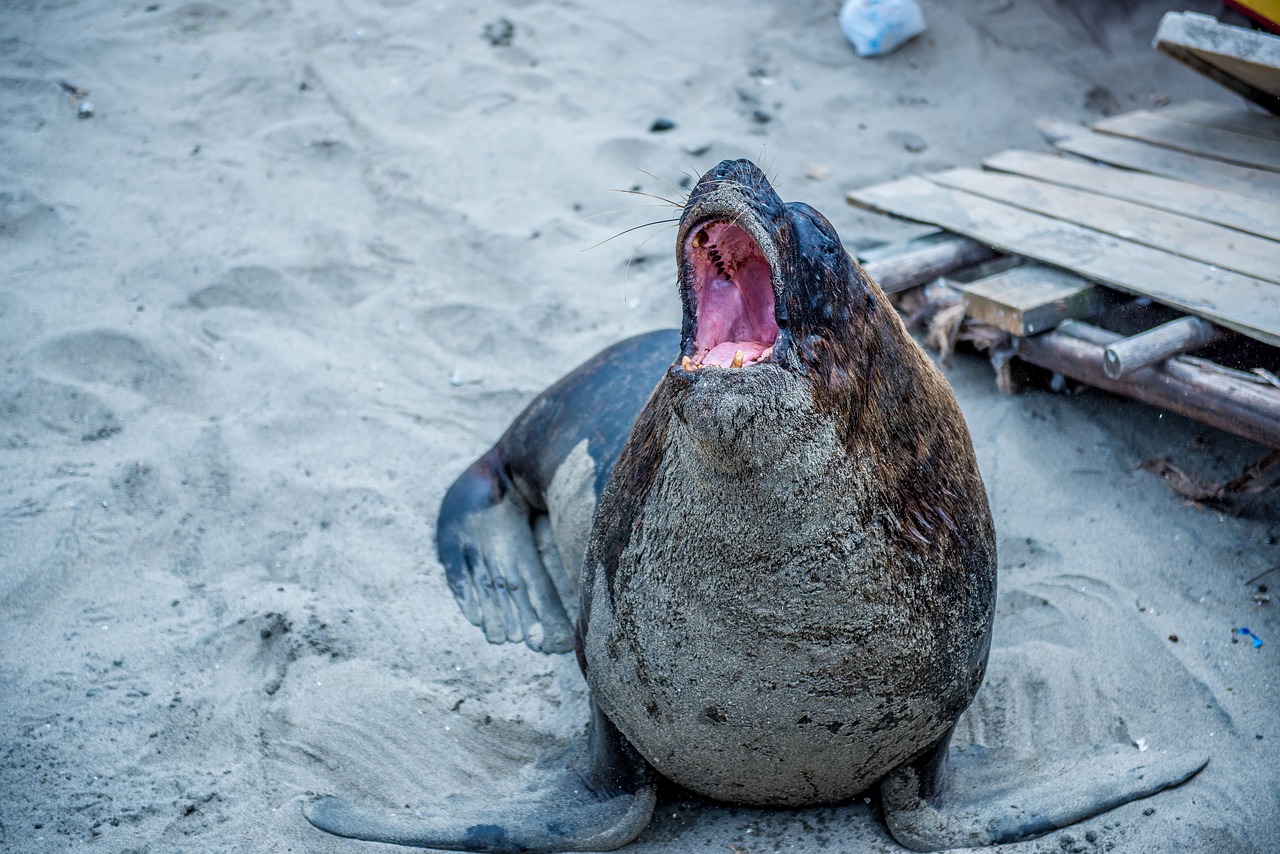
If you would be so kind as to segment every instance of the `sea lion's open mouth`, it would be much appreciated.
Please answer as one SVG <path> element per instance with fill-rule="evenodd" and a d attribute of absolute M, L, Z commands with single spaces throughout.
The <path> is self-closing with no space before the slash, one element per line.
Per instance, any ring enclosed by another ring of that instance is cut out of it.
<path fill-rule="evenodd" d="M 730 221 L 709 221 L 689 230 L 684 249 L 686 262 L 691 262 L 692 290 L 696 307 L 696 327 L 692 354 L 683 358 L 681 367 L 691 370 L 711 365 L 738 368 L 769 360 L 779 334 L 770 266 L 763 251 L 746 230 Z"/>

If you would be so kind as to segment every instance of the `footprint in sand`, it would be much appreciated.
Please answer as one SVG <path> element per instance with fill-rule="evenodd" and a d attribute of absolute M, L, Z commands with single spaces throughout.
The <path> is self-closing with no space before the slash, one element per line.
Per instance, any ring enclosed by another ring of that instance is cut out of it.
<path fill-rule="evenodd" d="M 56 207 L 30 191 L 22 188 L 2 188 L 0 192 L 0 236 L 12 240 L 29 237 L 56 227 L 61 221 Z"/>
<path fill-rule="evenodd" d="M 190 305 L 202 310 L 207 310 L 224 307 L 235 307 L 259 311 L 283 311 L 292 301 L 293 294 L 283 275 L 274 269 L 255 266 L 231 268 L 214 283 L 192 293 L 188 299 Z"/>
<path fill-rule="evenodd" d="M 114 411 L 96 396 L 83 389 L 70 385 L 33 378 L 0 396 L 0 421 L 5 425 L 0 431 L 0 447 L 24 447 L 33 434 L 49 430 L 86 442 L 91 442 L 107 438 L 119 432 L 124 425 Z"/>
<path fill-rule="evenodd" d="M 982 689 L 957 726 L 957 742 L 1026 757 L 1084 756 L 1122 750 L 1136 755 L 1149 745 L 1165 751 L 1208 747 L 1197 733 L 1231 727 L 1229 717 L 1208 688 L 1185 669 L 1161 638 L 1125 601 L 1128 596 L 1101 579 L 1077 574 L 1062 574 L 1000 590 L 988 673 Z M 1142 702 L 1133 699 L 1132 685 L 1143 685 Z"/>
<path fill-rule="evenodd" d="M 114 435 L 121 429 L 121 421 L 108 405 L 86 389 L 79 386 L 28 375 L 5 382 L 0 391 L 0 448 L 26 447 L 36 435 L 49 431 L 82 441 L 94 441 Z M 40 338 L 43 324 L 39 316 L 21 300 L 9 294 L 0 294 L 0 339 L 20 351 Z"/>
<path fill-rule="evenodd" d="M 82 383 L 130 390 L 153 401 L 172 401 L 185 392 L 186 378 L 179 368 L 156 353 L 149 345 L 132 336 L 108 328 L 61 335 L 40 346 L 35 353 L 35 373 L 39 376 L 55 380 L 70 380 Z"/>
<path fill-rule="evenodd" d="M 323 294 L 341 306 L 350 307 L 357 305 L 390 283 L 392 279 L 390 274 L 367 268 L 348 266 L 331 265 L 307 270 L 307 282 L 310 289 Z"/>

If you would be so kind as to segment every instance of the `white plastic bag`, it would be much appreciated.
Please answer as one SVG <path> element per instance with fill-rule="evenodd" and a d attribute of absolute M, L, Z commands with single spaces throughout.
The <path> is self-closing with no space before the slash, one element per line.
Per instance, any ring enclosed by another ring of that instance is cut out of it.
<path fill-rule="evenodd" d="M 925 29 L 923 12 L 915 0 L 846 0 L 841 9 L 839 20 L 843 32 L 853 44 L 858 55 L 864 57 L 877 56 L 889 53 Z"/>

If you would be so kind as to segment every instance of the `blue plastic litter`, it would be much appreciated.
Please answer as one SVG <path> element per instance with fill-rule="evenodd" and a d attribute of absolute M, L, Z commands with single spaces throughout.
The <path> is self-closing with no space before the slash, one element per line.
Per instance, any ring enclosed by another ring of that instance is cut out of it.
<path fill-rule="evenodd" d="M 1260 647 L 1263 645 L 1263 641 L 1246 627 L 1241 627 L 1237 630 L 1239 634 L 1252 638 L 1252 644 L 1255 649 Z"/>
<path fill-rule="evenodd" d="M 846 0 L 841 9 L 839 16 L 840 25 L 847 38 L 852 42 L 859 56 L 868 57 L 887 54 L 924 30 L 925 24 L 922 10 L 916 0 Z"/>

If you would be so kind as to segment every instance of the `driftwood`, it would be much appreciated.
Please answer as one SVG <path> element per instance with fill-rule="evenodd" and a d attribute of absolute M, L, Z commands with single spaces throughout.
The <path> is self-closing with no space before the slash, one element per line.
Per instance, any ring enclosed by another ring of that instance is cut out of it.
<path fill-rule="evenodd" d="M 1262 380 L 1253 382 L 1206 367 L 1204 363 L 1172 359 L 1159 366 L 1142 368 L 1120 379 L 1109 377 L 1103 365 L 1105 347 L 1122 337 L 1113 333 L 1075 321 L 1047 333 L 1017 340 L 1015 354 L 1019 359 L 1096 387 L 1152 404 L 1274 448 L 1280 448 L 1280 390 Z"/>
<path fill-rule="evenodd" d="M 988 354 L 997 372 L 997 384 L 1006 394 L 1014 390 L 1010 362 L 1013 356 L 1062 376 L 1158 406 L 1272 447 L 1268 455 L 1225 482 L 1206 481 L 1162 456 L 1143 460 L 1138 466 L 1164 479 L 1171 489 L 1194 503 L 1211 503 L 1228 512 L 1240 512 L 1245 499 L 1280 487 L 1280 380 L 1264 368 L 1245 373 L 1202 359 L 1171 354 L 1222 338 L 1221 330 L 1197 318 L 1187 317 L 1155 329 L 1174 328 L 1155 335 L 1156 345 L 1144 342 L 1126 357 L 1124 345 L 1145 336 L 1126 337 L 1080 320 L 1064 320 L 1054 331 L 1022 338 L 966 315 L 966 296 L 960 283 L 940 277 L 927 285 L 894 295 L 894 301 L 909 327 L 923 329 L 925 344 L 938 352 L 945 365 L 961 340 Z M 1128 366 L 1121 377 L 1111 376 L 1107 359 L 1117 346 L 1121 352 L 1120 363 Z M 1135 366 L 1130 359 L 1146 360 L 1158 350 L 1159 364 Z M 1178 346 L 1168 343 L 1171 338 L 1181 342 Z"/>
<path fill-rule="evenodd" d="M 921 285 L 960 269 L 989 260 L 997 254 L 993 248 L 976 240 L 953 234 L 945 233 L 868 251 L 860 256 L 862 267 L 888 295 Z"/>
<path fill-rule="evenodd" d="M 1260 494 L 1276 487 L 1280 469 L 1280 450 L 1273 450 L 1260 460 L 1248 466 L 1238 475 L 1228 481 L 1217 483 L 1204 480 L 1176 466 L 1167 457 L 1157 457 L 1144 460 L 1139 464 L 1141 468 L 1163 478 L 1174 491 L 1192 501 L 1222 503 L 1241 497 Z"/>
<path fill-rule="evenodd" d="M 1207 346 L 1221 339 L 1223 332 L 1210 323 L 1196 316 L 1185 316 L 1109 345 L 1104 352 L 1104 368 L 1110 378 L 1119 379 L 1147 366 L 1162 362 L 1169 358 Z"/>

